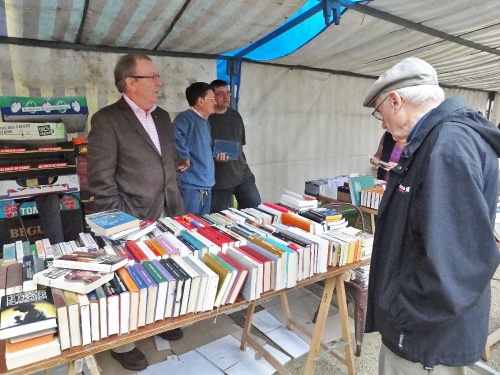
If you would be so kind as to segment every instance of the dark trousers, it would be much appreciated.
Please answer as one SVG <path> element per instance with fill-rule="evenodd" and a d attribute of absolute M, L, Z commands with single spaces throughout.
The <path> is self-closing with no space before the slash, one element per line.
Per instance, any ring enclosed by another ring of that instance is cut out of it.
<path fill-rule="evenodd" d="M 238 209 L 249 208 L 258 206 L 261 202 L 260 194 L 257 188 L 255 178 L 253 174 L 239 185 L 225 189 L 212 189 L 211 213 L 218 212 L 233 206 L 233 195 L 235 196 L 238 203 Z"/>

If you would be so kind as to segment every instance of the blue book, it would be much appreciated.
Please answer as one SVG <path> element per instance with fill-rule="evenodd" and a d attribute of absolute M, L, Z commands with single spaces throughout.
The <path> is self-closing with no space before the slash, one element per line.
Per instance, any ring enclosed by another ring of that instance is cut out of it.
<path fill-rule="evenodd" d="M 157 297 L 158 284 L 151 275 L 141 263 L 130 266 L 135 269 L 146 285 L 148 290 L 147 306 L 146 311 L 146 324 L 150 324 L 154 323 L 156 305 Z"/>
<path fill-rule="evenodd" d="M 85 217 L 87 223 L 94 232 L 103 236 L 108 236 L 128 229 L 140 226 L 140 220 L 126 213 L 116 209 L 104 211 L 88 215 Z"/>
<path fill-rule="evenodd" d="M 136 264 L 133 265 L 126 268 L 126 269 L 129 274 L 139 289 L 139 304 L 138 321 L 137 326 L 140 327 L 146 324 L 147 301 L 148 299 L 148 288 L 146 284 L 135 268 Z"/>
<path fill-rule="evenodd" d="M 219 153 L 225 153 L 227 157 L 231 160 L 238 160 L 239 152 L 239 143 L 235 141 L 227 140 L 215 139 L 213 146 L 213 155 L 214 159 Z"/>

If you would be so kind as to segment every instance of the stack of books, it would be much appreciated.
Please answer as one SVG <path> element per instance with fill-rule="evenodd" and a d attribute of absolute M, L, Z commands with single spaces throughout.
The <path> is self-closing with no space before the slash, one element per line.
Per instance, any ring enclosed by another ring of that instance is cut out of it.
<path fill-rule="evenodd" d="M 33 291 L 17 293 L 2 297 L 0 305 L 0 339 L 6 340 L 5 359 L 8 370 L 61 354 L 58 336 L 55 334 L 57 330 L 56 311 L 50 291 L 45 288 Z"/>

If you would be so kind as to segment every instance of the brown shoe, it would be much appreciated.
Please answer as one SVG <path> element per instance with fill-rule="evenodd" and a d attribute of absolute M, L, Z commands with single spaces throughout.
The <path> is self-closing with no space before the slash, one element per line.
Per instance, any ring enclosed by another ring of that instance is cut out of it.
<path fill-rule="evenodd" d="M 176 328 L 171 330 L 160 333 L 158 336 L 166 340 L 173 341 L 181 339 L 183 336 L 183 332 L 181 328 Z"/>
<path fill-rule="evenodd" d="M 127 352 L 121 353 L 117 353 L 111 350 L 111 356 L 123 366 L 126 369 L 133 371 L 140 371 L 146 369 L 148 366 L 148 362 L 146 358 L 142 352 L 136 348 L 132 350 Z"/>

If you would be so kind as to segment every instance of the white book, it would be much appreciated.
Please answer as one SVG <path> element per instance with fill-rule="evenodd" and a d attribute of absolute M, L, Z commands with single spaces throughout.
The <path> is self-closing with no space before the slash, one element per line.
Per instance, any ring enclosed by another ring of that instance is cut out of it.
<path fill-rule="evenodd" d="M 281 216 L 282 212 L 270 207 L 263 204 L 261 204 L 257 207 L 260 209 L 273 215 L 275 215 L 276 218 L 275 221 L 281 221 Z"/>
<path fill-rule="evenodd" d="M 262 265 L 256 262 L 245 254 L 242 253 L 233 247 L 229 247 L 226 252 L 227 255 L 240 264 L 244 267 L 248 269 L 248 275 L 244 285 L 241 291 L 242 296 L 248 301 L 251 301 L 260 298 L 260 292 L 262 284 Z M 261 268 L 259 273 L 259 267 Z"/>
<path fill-rule="evenodd" d="M 125 334 L 130 332 L 130 321 L 131 299 L 131 294 L 123 283 L 120 277 L 116 273 L 112 282 L 114 284 L 116 293 L 119 295 L 120 315 L 119 313 L 120 325 L 120 335 Z"/>
<path fill-rule="evenodd" d="M 108 330 L 108 337 L 120 333 L 120 317 L 119 319 L 120 313 L 120 297 L 118 294 L 115 294 L 107 296 L 107 304 L 108 318 L 107 322 Z"/>
<path fill-rule="evenodd" d="M 245 222 L 246 218 L 233 212 L 229 210 L 222 210 L 221 213 L 222 213 L 229 218 L 236 222 Z"/>
<path fill-rule="evenodd" d="M 102 287 L 98 287 L 95 291 L 99 305 L 99 320 L 100 336 L 102 340 L 108 336 L 107 321 L 107 298 L 104 293 Z"/>
<path fill-rule="evenodd" d="M 6 350 L 5 357 L 6 368 L 10 370 L 24 365 L 44 360 L 61 354 L 60 344 L 58 336 L 54 336 L 53 340 L 51 342 L 32 347 L 27 349 L 11 353 Z"/>
<path fill-rule="evenodd" d="M 158 224 L 159 224 L 161 228 L 167 231 L 175 236 L 178 236 L 181 231 L 186 230 L 186 227 L 183 226 L 171 218 L 169 217 L 163 217 L 158 220 Z"/>
<path fill-rule="evenodd" d="M 54 259 L 54 255 L 49 239 L 45 238 L 41 240 L 44 248 L 45 254 L 45 258 L 48 259 Z"/>
<path fill-rule="evenodd" d="M 200 275 L 200 282 L 198 295 L 196 299 L 196 303 L 195 307 L 194 312 L 202 312 L 205 305 L 205 297 L 207 297 L 208 275 L 205 269 L 206 266 L 201 262 L 201 260 L 195 257 L 185 257 L 183 259 L 187 265 L 189 265 L 196 273 Z M 200 266 L 201 263 L 205 267 Z M 193 298 L 192 294 L 190 298 Z"/>
<path fill-rule="evenodd" d="M 327 271 L 328 263 L 328 259 L 329 245 L 328 240 L 322 237 L 302 230 L 298 228 L 292 228 L 291 230 L 312 241 L 317 244 L 317 250 L 315 259 L 316 261 L 314 265 L 314 273 L 322 273 Z"/>
<path fill-rule="evenodd" d="M 23 262 L 23 258 L 24 254 L 22 242 L 21 240 L 15 242 L 15 248 L 16 260 L 21 263 Z"/>
<path fill-rule="evenodd" d="M 250 241 L 249 240 L 248 246 L 267 258 L 271 259 L 274 264 L 273 274 L 271 280 L 271 289 L 276 290 L 281 290 L 285 288 L 286 284 L 286 259 L 285 259 Z"/>
<path fill-rule="evenodd" d="M 211 269 L 204 263 L 200 259 L 194 258 L 188 258 L 207 274 L 207 281 L 206 292 L 204 296 L 203 301 L 202 311 L 209 311 L 213 309 L 215 304 L 215 301 L 217 293 L 217 289 L 219 280 L 219 276 Z"/>
<path fill-rule="evenodd" d="M 86 294 L 77 294 L 79 302 L 80 308 L 80 320 L 82 343 L 83 346 L 91 344 L 92 340 L 91 334 L 91 330 L 90 303 Z"/>
<path fill-rule="evenodd" d="M 141 241 L 142 242 L 135 242 L 147 257 L 150 260 L 158 259 L 158 258 L 145 243 Z"/>
<path fill-rule="evenodd" d="M 186 313 L 190 313 L 194 312 L 197 304 L 198 297 L 200 290 L 201 279 L 201 275 L 197 273 L 194 269 L 185 262 L 185 257 L 175 257 L 171 259 L 176 263 L 188 274 L 191 279 L 191 285 L 189 294 L 189 298 L 186 307 Z M 182 305 L 181 308 L 182 311 Z"/>
<path fill-rule="evenodd" d="M 94 299 L 89 298 L 90 308 L 91 331 L 92 342 L 93 341 L 99 341 L 101 337 L 100 336 L 100 323 L 99 306 L 99 302 L 98 298 Z"/>
<path fill-rule="evenodd" d="M 68 315 L 69 327 L 71 343 L 71 347 L 76 347 L 82 345 L 82 341 L 80 323 L 80 310 L 78 298 L 76 293 L 67 291 L 64 291 L 65 296 L 68 309 Z"/>

